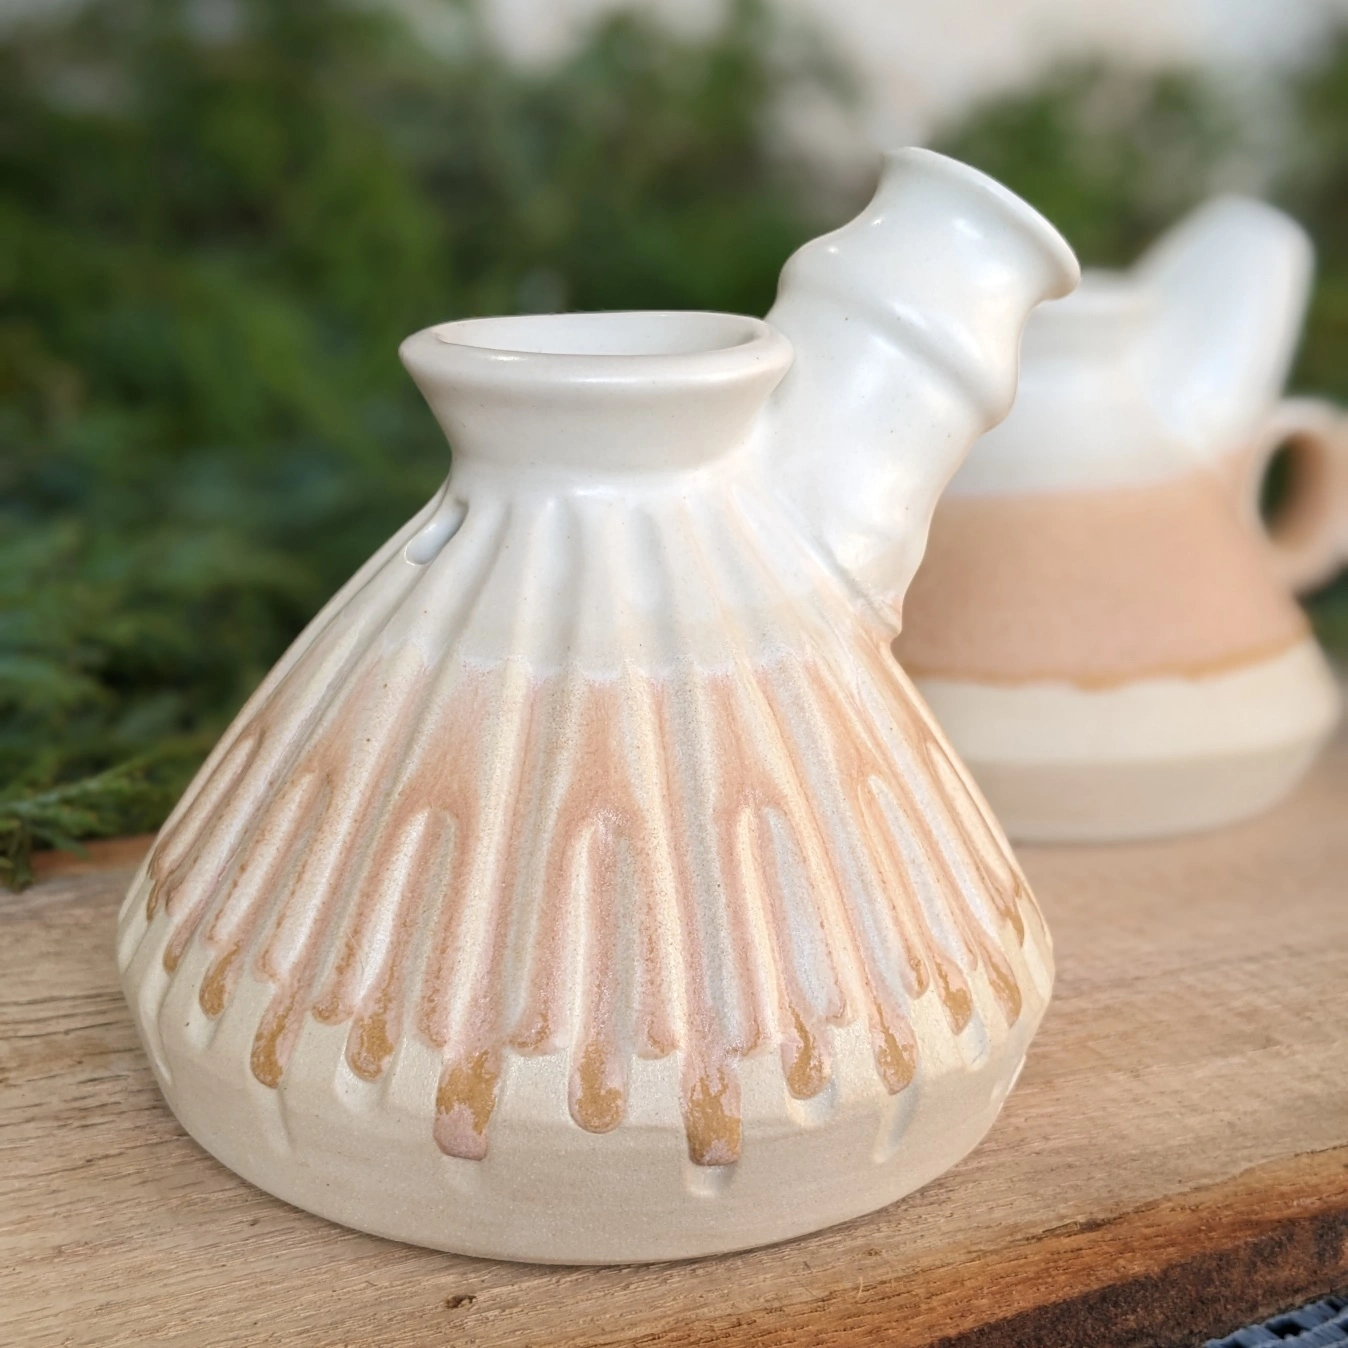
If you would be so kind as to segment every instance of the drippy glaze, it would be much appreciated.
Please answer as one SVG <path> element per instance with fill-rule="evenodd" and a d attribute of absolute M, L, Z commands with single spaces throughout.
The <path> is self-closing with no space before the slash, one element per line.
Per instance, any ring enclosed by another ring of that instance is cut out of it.
<path fill-rule="evenodd" d="M 514 625 L 493 604 L 495 574 L 533 546 L 549 511 L 477 509 L 429 566 L 411 564 L 400 550 L 424 513 L 328 609 L 236 722 L 165 829 L 152 856 L 146 918 L 168 923 L 163 962 L 173 972 L 193 941 L 211 951 L 197 999 L 207 1016 L 221 1016 L 246 973 L 272 988 L 252 1046 L 252 1074 L 267 1086 L 280 1085 L 306 1016 L 347 1028 L 346 1062 L 359 1078 L 380 1080 L 404 1037 L 414 1035 L 441 1055 L 433 1137 L 450 1156 L 484 1158 L 506 1053 L 568 1055 L 570 1117 L 593 1134 L 614 1130 L 625 1117 L 631 1060 L 679 1054 L 682 1110 L 690 1158 L 701 1166 L 734 1163 L 741 1151 L 739 1062 L 748 1055 L 775 1050 L 790 1094 L 811 1099 L 831 1081 L 828 1027 L 867 1023 L 877 1073 L 890 1093 L 903 1090 L 919 1066 L 912 1003 L 934 996 L 957 1033 L 978 1014 L 969 979 L 980 969 L 1006 1024 L 1020 1016 L 1022 994 L 1006 952 L 1039 916 L 1000 832 L 886 647 L 894 632 L 795 547 L 794 575 L 813 575 L 806 592 L 776 586 L 762 560 L 764 526 L 720 502 L 624 511 L 622 547 L 602 509 L 570 504 L 566 533 L 579 551 L 575 595 L 543 624 L 527 620 L 543 601 L 520 592 Z M 658 598 L 639 602 L 585 559 L 642 555 Z M 473 636 L 483 622 L 515 632 L 502 659 L 482 659 Z M 602 608 L 608 633 L 602 659 L 584 633 Z M 691 547 L 704 573 L 690 588 Z"/>

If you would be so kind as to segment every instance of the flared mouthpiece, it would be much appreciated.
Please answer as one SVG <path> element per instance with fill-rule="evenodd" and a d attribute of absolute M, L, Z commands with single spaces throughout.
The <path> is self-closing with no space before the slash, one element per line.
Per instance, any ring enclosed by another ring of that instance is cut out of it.
<path fill-rule="evenodd" d="M 400 356 L 450 440 L 457 463 L 525 469 L 629 473 L 684 469 L 719 458 L 743 444 L 764 403 L 793 360 L 790 342 L 760 319 L 710 312 L 653 311 L 561 314 L 474 319 L 443 324 L 415 334 L 401 345 Z"/>

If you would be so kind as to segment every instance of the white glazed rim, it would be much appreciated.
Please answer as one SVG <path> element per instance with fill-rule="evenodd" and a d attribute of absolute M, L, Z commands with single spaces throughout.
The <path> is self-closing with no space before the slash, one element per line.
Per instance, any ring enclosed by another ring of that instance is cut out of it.
<path fill-rule="evenodd" d="M 794 357 L 789 339 L 765 322 L 748 316 L 706 311 L 671 310 L 590 312 L 474 318 L 439 324 L 412 335 L 401 346 L 403 360 L 457 381 L 586 384 L 716 383 L 784 371 Z"/>
<path fill-rule="evenodd" d="M 1057 228 L 1031 204 L 995 178 L 968 164 L 924 147 L 908 146 L 884 152 L 883 158 L 889 166 L 906 162 L 937 178 L 975 185 L 997 199 L 1009 217 L 1048 254 L 1058 275 L 1058 288 L 1054 293 L 1059 296 L 1070 293 L 1081 279 L 1081 269 L 1074 250 Z"/>

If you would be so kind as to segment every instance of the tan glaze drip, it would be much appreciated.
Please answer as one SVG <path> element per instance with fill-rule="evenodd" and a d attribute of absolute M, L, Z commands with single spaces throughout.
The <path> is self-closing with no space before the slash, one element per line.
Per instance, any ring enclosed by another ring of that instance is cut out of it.
<path fill-rule="evenodd" d="M 959 958 L 970 967 L 982 967 L 1008 1024 L 1014 1024 L 1023 1008 L 1023 997 L 1001 941 L 975 913 L 967 896 L 974 891 L 985 899 L 1023 947 L 1025 936 L 1023 913 L 1027 908 L 1043 926 L 1028 886 L 982 798 L 904 674 L 895 667 L 883 633 L 853 645 L 854 658 L 867 670 L 869 686 L 878 693 L 899 734 L 878 757 L 894 783 L 898 781 L 889 765 L 917 756 L 907 764 L 912 779 L 935 783 L 938 788 L 923 807 L 905 782 L 905 796 L 899 796 L 883 772 L 873 775 L 870 782 L 886 784 L 892 797 L 902 802 L 906 834 L 923 849 L 923 864 L 908 867 L 907 875 L 926 875 L 935 885 L 962 944 Z M 965 1011 L 968 988 L 950 978 L 960 967 L 940 958 L 934 960 L 942 1000 L 959 1029 L 968 1021 Z M 891 828 L 877 830 L 878 854 L 893 863 L 892 847 L 901 835 Z M 874 789 L 869 808 L 862 811 L 874 820 Z"/>
<path fill-rule="evenodd" d="M 769 1046 L 779 1052 L 788 1091 L 807 1100 L 829 1085 L 828 1029 L 867 1017 L 878 1076 L 892 1093 L 911 1083 L 920 1060 L 907 1005 L 933 990 L 957 1034 L 976 1012 L 968 975 L 981 967 L 1008 1024 L 1021 1014 L 1021 994 L 1002 943 L 1025 938 L 1021 905 L 1034 905 L 981 804 L 875 633 L 852 634 L 846 670 L 811 655 L 710 675 L 690 671 L 662 682 L 628 669 L 614 680 L 528 679 L 513 665 L 478 670 L 448 659 L 433 668 L 388 655 L 349 684 L 315 732 L 288 756 L 275 749 L 288 708 L 284 690 L 258 713 L 157 849 L 147 914 L 168 910 L 167 964 L 197 935 L 215 953 L 198 993 L 209 1016 L 225 1012 L 243 969 L 274 989 L 253 1041 L 252 1073 L 268 1087 L 280 1084 L 306 1016 L 348 1028 L 346 1059 L 358 1078 L 378 1082 L 409 1031 L 442 1053 L 433 1137 L 449 1156 L 484 1158 L 506 1053 L 569 1053 L 571 1118 L 590 1133 L 607 1133 L 624 1119 L 630 1058 L 681 1054 L 682 1109 L 690 1158 L 699 1165 L 731 1165 L 741 1154 L 739 1061 Z M 843 799 L 826 817 L 816 810 L 820 772 L 842 785 Z"/>
<path fill-rule="evenodd" d="M 444 1053 L 444 1062 L 437 1094 L 435 1136 L 443 1151 L 471 1160 L 486 1155 L 485 1128 L 494 1107 L 502 1051 L 500 988 L 512 884 L 509 824 L 518 815 L 521 769 L 516 752 L 494 753 L 492 736 L 503 732 L 502 707 L 511 703 L 508 677 L 493 691 L 482 678 L 456 679 L 452 696 L 438 701 L 418 735 L 423 747 L 396 791 L 393 820 L 400 822 L 399 803 L 409 818 L 426 807 L 453 822 L 452 860 L 441 883 L 440 916 L 431 944 L 416 1016 L 421 1036 Z M 529 742 L 532 701 L 526 700 L 523 739 Z M 494 799 L 504 803 L 494 819 L 487 803 Z M 483 772 L 485 763 L 495 763 L 494 773 Z M 469 902 L 474 891 L 482 897 L 475 906 Z"/>
<path fill-rule="evenodd" d="M 655 950 L 648 903 L 660 886 L 659 826 L 643 807 L 626 747 L 631 741 L 628 717 L 641 712 L 626 707 L 618 685 L 575 680 L 561 691 L 563 705 L 531 719 L 534 726 L 564 724 L 572 728 L 562 744 L 527 744 L 524 759 L 540 767 L 565 757 L 572 770 L 550 781 L 540 772 L 534 773 L 550 790 L 535 806 L 543 836 L 551 840 L 542 851 L 543 870 L 537 891 L 554 898 L 538 916 L 538 933 L 528 986 L 534 990 L 511 1044 L 520 1051 L 538 1053 L 558 1046 L 553 1031 L 567 1020 L 567 965 L 572 966 L 589 992 L 571 1051 L 569 1110 L 576 1124 L 597 1134 L 613 1130 L 625 1114 L 631 1035 L 623 1030 L 633 1022 L 620 1008 L 623 955 L 619 945 L 623 932 L 632 931 L 642 949 Z M 674 1039 L 672 1028 L 661 1025 L 650 1007 L 634 1007 L 639 1049 L 647 1056 L 659 1056 Z M 582 951 L 570 950 L 577 928 L 588 934 Z M 522 837 L 511 846 L 524 850 Z"/>
<path fill-rule="evenodd" d="M 298 997 L 293 995 L 275 998 L 264 1013 L 252 1047 L 250 1062 L 252 1073 L 263 1085 L 273 1088 L 280 1086 L 288 1056 L 300 1029 L 300 1023 L 296 1013 L 300 1010 Z"/>
<path fill-rule="evenodd" d="M 681 853 L 680 891 L 687 905 L 682 928 L 690 934 L 686 974 L 692 1024 L 705 1028 L 684 1063 L 685 1117 L 691 1159 L 700 1164 L 725 1164 L 738 1158 L 739 1060 L 769 1042 L 771 1025 L 784 1027 L 780 1045 L 789 1088 L 793 1079 L 814 1095 L 826 1085 L 831 1074 L 822 1039 L 824 1018 L 841 1021 L 847 1006 L 829 957 L 817 972 L 825 990 L 823 1011 L 809 1005 L 786 944 L 789 940 L 783 878 L 769 843 L 769 817 L 778 819 L 805 860 L 813 892 L 823 903 L 831 878 L 813 860 L 821 854 L 820 838 L 804 798 L 804 789 L 784 749 L 775 719 L 752 695 L 755 680 L 717 676 L 683 692 L 684 710 L 699 706 L 707 744 L 694 761 L 706 768 L 707 777 L 685 771 L 669 782 L 668 798 L 675 803 L 675 836 L 712 838 L 716 847 L 713 858 L 697 858 L 691 850 Z M 713 1004 L 698 914 L 691 910 L 691 898 L 699 889 L 692 866 L 711 861 L 722 888 L 726 933 L 736 959 L 733 971 L 739 1033 L 728 1037 Z M 770 948 L 763 953 L 776 978 L 775 996 L 769 1004 L 752 976 L 756 929 L 767 931 Z M 670 698 L 666 705 L 666 742 L 677 743 L 673 716 L 679 701 Z M 677 770 L 680 755 L 671 752 L 668 761 Z M 804 1056 L 804 1069 L 793 1070 Z"/>
<path fill-rule="evenodd" d="M 741 1144 L 741 1129 L 738 1081 L 723 1070 L 714 1074 L 698 1076 L 683 1106 L 690 1160 L 703 1166 L 718 1166 L 732 1164 L 739 1159 Z"/>
<path fill-rule="evenodd" d="M 910 675 L 1006 685 L 1061 679 L 1086 689 L 1103 689 L 1146 677 L 1206 677 L 1272 658 L 1305 639 L 1308 630 L 1302 612 L 1275 579 L 1232 504 L 1229 489 L 1216 472 L 1199 471 L 1151 485 L 1023 497 L 945 498 L 937 508 L 926 555 L 904 602 L 904 628 L 894 650 Z"/>
<path fill-rule="evenodd" d="M 358 902 L 353 905 L 337 963 L 312 1011 L 319 1021 L 335 1025 L 351 1021 L 345 1057 L 353 1072 L 365 1081 L 378 1081 L 393 1055 L 403 1028 L 404 988 L 409 944 L 424 908 L 434 902 L 420 877 L 438 874 L 437 858 L 450 846 L 445 836 L 451 832 L 443 817 L 426 812 L 416 817 L 402 834 L 390 833 L 375 850 L 369 868 L 370 877 L 385 877 L 386 888 L 378 903 Z"/>
<path fill-rule="evenodd" d="M 258 748 L 257 739 L 239 736 L 227 752 L 220 755 L 200 789 L 179 819 L 171 820 L 151 856 L 149 875 L 153 882 L 146 900 L 147 920 L 152 920 L 160 905 L 171 905 L 179 876 L 190 873 L 201 860 L 207 837 L 204 826 L 251 764 Z"/>
<path fill-rule="evenodd" d="M 442 1072 L 436 1096 L 435 1142 L 446 1154 L 470 1160 L 483 1160 L 487 1154 L 486 1127 L 494 1109 L 500 1069 L 500 1057 L 483 1050 L 473 1058 L 448 1065 Z"/>
<path fill-rule="evenodd" d="M 782 1047 L 783 1066 L 788 1089 L 796 1099 L 812 1099 L 828 1084 L 830 1073 L 819 1038 L 812 1034 L 796 1010 L 792 1008 L 791 1015 L 795 1038 L 794 1043 L 784 1043 Z"/>
<path fill-rule="evenodd" d="M 212 964 L 202 982 L 199 994 L 199 1003 L 203 1011 L 212 1018 L 220 1016 L 227 1005 L 233 984 L 233 972 L 237 964 L 240 953 L 240 943 L 234 942 Z"/>
<path fill-rule="evenodd" d="M 910 1023 L 906 1018 L 896 1021 L 890 1020 L 883 1005 L 876 1003 L 871 1006 L 871 1036 L 877 1071 L 890 1094 L 897 1094 L 910 1084 L 916 1074 L 918 1063 L 918 1045 Z"/>

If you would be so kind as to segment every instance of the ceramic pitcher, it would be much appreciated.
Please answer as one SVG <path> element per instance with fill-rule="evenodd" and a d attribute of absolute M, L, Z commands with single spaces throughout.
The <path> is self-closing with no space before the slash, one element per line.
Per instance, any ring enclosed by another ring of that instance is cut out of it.
<path fill-rule="evenodd" d="M 1225 198 L 1208 203 L 1170 232 L 1128 274 L 1088 273 L 1076 294 L 1036 312 L 1026 330 L 1020 390 L 1012 415 L 978 442 L 936 512 L 928 554 L 904 605 L 904 630 L 895 647 L 1013 838 L 1103 840 L 1173 833 L 1228 822 L 1265 808 L 1292 789 L 1331 730 L 1339 706 L 1334 682 L 1292 592 L 1327 576 L 1348 554 L 1348 443 L 1341 414 L 1322 402 L 1277 401 L 1302 321 L 1312 261 L 1309 241 L 1289 217 L 1253 199 Z M 1267 527 L 1257 504 L 1271 454 L 1285 443 L 1291 457 L 1290 493 Z"/>
<path fill-rule="evenodd" d="M 876 196 L 858 219 L 793 256 L 768 321 L 711 312 L 599 313 L 454 321 L 409 337 L 400 354 L 454 447 L 445 487 L 323 609 L 247 704 L 164 827 L 122 910 L 118 947 L 125 989 L 163 1092 L 187 1130 L 231 1169 L 294 1204 L 371 1232 L 472 1254 L 573 1263 L 678 1258 L 774 1241 L 877 1208 L 933 1178 L 976 1145 L 1011 1087 L 1051 989 L 1050 940 L 1001 831 L 888 649 L 935 499 L 970 443 L 1012 403 L 1022 322 L 1034 303 L 1076 284 L 1076 260 L 1051 226 L 992 180 L 940 156 L 912 149 L 888 157 Z"/>

